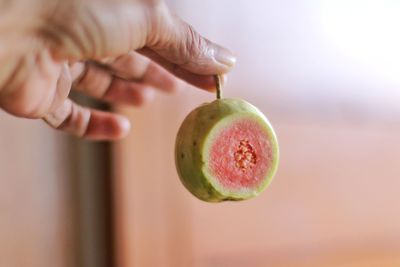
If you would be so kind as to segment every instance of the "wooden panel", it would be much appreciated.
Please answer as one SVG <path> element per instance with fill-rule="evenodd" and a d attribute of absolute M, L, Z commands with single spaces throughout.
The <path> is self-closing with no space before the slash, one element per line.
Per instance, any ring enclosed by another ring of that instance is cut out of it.
<path fill-rule="evenodd" d="M 166 112 L 162 103 L 167 99 L 161 99 L 143 109 L 128 112 L 133 124 L 132 132 L 130 136 L 116 145 L 114 154 L 115 184 L 115 198 L 117 245 L 116 249 L 118 261 L 117 266 L 185 266 L 190 258 L 191 248 L 191 216 L 185 212 L 191 209 L 183 192 L 175 173 L 172 153 L 174 133 L 177 122 L 158 115 Z"/>
<path fill-rule="evenodd" d="M 68 172 L 68 164 L 65 143 L 62 136 L 49 129 L 43 122 L 39 121 L 16 119 L 0 111 L 0 262 L 0 266 L 52 267 L 57 266 L 64 267 L 77 266 L 75 250 L 76 240 L 74 225 L 74 217 L 73 202 L 71 196 Z"/>

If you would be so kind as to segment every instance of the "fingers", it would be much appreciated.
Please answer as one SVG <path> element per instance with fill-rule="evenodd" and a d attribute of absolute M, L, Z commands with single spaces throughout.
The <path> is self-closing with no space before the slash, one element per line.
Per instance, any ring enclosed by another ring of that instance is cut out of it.
<path fill-rule="evenodd" d="M 115 103 L 138 105 L 145 103 L 154 97 L 153 88 L 168 92 L 173 92 L 178 90 L 184 86 L 183 82 L 179 81 L 176 77 L 157 64 L 151 61 L 147 58 L 135 52 L 130 52 L 129 54 L 121 56 L 113 60 L 106 60 L 107 64 L 100 65 L 94 62 L 76 63 L 71 66 L 71 74 L 74 80 L 73 88 L 95 98 Z"/>
<path fill-rule="evenodd" d="M 183 83 L 182 83 L 173 75 L 172 75 L 161 66 L 149 60 L 147 57 L 143 56 L 136 52 L 131 51 L 127 54 L 119 57 L 114 61 L 108 64 L 113 71 L 115 75 L 121 78 L 128 80 L 139 81 L 144 84 L 146 84 L 154 88 L 157 88 L 163 91 L 169 92 L 173 92 L 183 87 Z"/>
<path fill-rule="evenodd" d="M 60 6 L 41 32 L 48 40 L 54 58 L 65 60 L 100 60 L 106 57 L 115 57 L 143 47 L 150 48 L 166 60 L 196 74 L 205 75 L 223 74 L 229 71 L 235 63 L 236 59 L 229 50 L 210 41 L 198 34 L 191 26 L 172 14 L 164 1 L 106 1 L 101 5 L 95 1 L 90 1 L 82 5 L 72 5 L 65 1 L 60 2 Z"/>
<path fill-rule="evenodd" d="M 137 106 L 140 106 L 148 102 L 154 98 L 154 90 L 145 85 L 139 83 L 129 82 L 116 78 L 114 78 L 108 90 L 102 98 L 107 101 L 114 103 L 118 103 Z"/>
<path fill-rule="evenodd" d="M 223 74 L 229 71 L 235 65 L 236 59 L 233 54 L 229 50 L 214 43 L 203 37 L 195 31 L 193 27 L 176 17 L 169 15 L 170 19 L 164 21 L 156 22 L 153 26 L 153 31 L 150 35 L 149 41 L 147 47 L 152 50 L 162 58 L 168 62 L 177 66 L 181 69 L 186 70 L 194 74 L 207 75 Z M 152 58 L 161 64 L 165 64 L 163 61 L 153 55 Z"/>
<path fill-rule="evenodd" d="M 193 84 L 206 89 L 210 88 L 211 75 L 228 73 L 234 65 L 237 58 L 227 49 L 210 41 L 199 34 L 191 26 L 172 14 L 163 1 L 157 1 L 150 3 L 146 1 L 126 1 L 114 3 L 106 1 L 102 7 L 94 6 L 96 1 L 87 4 L 77 10 L 69 10 L 76 7 L 63 2 L 62 7 L 72 12 L 63 12 L 54 16 L 44 31 L 44 35 L 51 40 L 50 45 L 53 57 L 58 59 L 79 60 L 101 60 L 107 57 L 116 57 L 141 48 L 147 48 L 153 51 L 157 56 L 151 56 L 154 60 L 164 66 L 168 64 L 172 67 L 166 68 L 174 73 Z M 148 68 L 157 68 L 155 64 Z"/>
<path fill-rule="evenodd" d="M 65 79 L 61 79 L 57 86 L 58 91 L 61 87 L 70 87 L 73 80 L 72 85 L 74 89 L 96 98 L 114 103 L 121 103 L 133 105 L 140 105 L 152 98 L 154 91 L 151 87 L 158 87 L 162 90 L 170 92 L 176 90 L 178 86 L 177 79 L 163 68 L 152 62 L 148 59 L 136 53 L 131 53 L 128 55 L 122 56 L 114 60 L 108 60 L 108 65 L 100 65 L 92 62 L 80 63 L 80 62 L 70 65 Z M 116 140 L 126 135 L 129 130 L 129 123 L 126 118 L 115 114 L 91 109 L 80 106 L 68 99 L 66 99 L 61 105 L 59 104 L 52 108 L 50 113 L 43 117 L 46 122 L 54 128 L 65 131 L 80 137 L 97 140 Z"/>
<path fill-rule="evenodd" d="M 117 140 L 127 135 L 130 128 L 129 120 L 122 116 L 112 113 L 95 110 L 80 106 L 69 99 L 67 99 L 61 106 L 54 111 L 43 118 L 51 127 L 67 132 L 80 137 L 95 140 Z"/>
<path fill-rule="evenodd" d="M 139 106 L 147 102 L 153 98 L 154 91 L 150 86 L 143 84 L 124 80 L 114 76 L 107 70 L 94 64 L 86 63 L 84 68 L 82 69 L 82 73 L 73 84 L 73 89 L 81 92 L 98 99 L 114 103 L 133 105 Z M 77 69 L 76 64 L 83 64 L 81 63 L 77 63 L 72 67 Z"/>
<path fill-rule="evenodd" d="M 159 64 L 175 76 L 183 80 L 196 87 L 210 91 L 214 91 L 216 86 L 214 75 L 204 75 L 196 74 L 187 70 L 176 64 L 169 61 L 158 54 L 152 50 L 147 48 L 145 48 L 138 51 L 142 54 L 146 56 Z"/>

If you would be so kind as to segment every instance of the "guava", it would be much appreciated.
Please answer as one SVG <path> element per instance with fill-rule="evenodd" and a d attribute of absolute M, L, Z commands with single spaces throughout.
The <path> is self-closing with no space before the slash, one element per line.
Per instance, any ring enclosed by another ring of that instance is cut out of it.
<path fill-rule="evenodd" d="M 276 135 L 268 119 L 255 106 L 241 99 L 218 99 L 210 103 L 203 104 L 191 112 L 184 120 L 178 132 L 175 145 L 175 161 L 178 174 L 184 186 L 195 196 L 204 201 L 210 202 L 233 201 L 250 199 L 260 194 L 270 183 L 277 170 L 279 158 L 279 149 Z"/>

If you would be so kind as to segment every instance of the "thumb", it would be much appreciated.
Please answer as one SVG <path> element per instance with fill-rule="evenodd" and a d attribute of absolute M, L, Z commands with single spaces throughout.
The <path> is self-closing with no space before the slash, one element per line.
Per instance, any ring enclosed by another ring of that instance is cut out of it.
<path fill-rule="evenodd" d="M 184 70 L 186 70 L 195 74 L 206 75 L 223 74 L 229 71 L 236 64 L 236 59 L 232 52 L 222 46 L 218 45 L 203 37 L 190 25 L 173 15 L 169 15 L 169 19 L 163 20 L 162 25 L 156 25 L 153 29 L 146 47 L 154 53 L 147 52 L 143 54 L 153 54 L 151 58 L 165 66 L 165 62 L 159 62 L 165 60 Z"/>

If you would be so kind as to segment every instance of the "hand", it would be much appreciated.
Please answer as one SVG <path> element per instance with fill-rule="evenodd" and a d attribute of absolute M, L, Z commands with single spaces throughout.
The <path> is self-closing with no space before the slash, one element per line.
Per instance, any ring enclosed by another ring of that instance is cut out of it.
<path fill-rule="evenodd" d="M 95 110 L 80 106 L 68 98 L 71 88 L 96 98 L 114 103 L 140 105 L 148 99 L 154 88 L 171 93 L 183 84 L 180 79 L 205 90 L 214 91 L 215 85 L 213 75 L 227 73 L 233 66 L 236 60 L 228 50 L 217 45 L 202 37 L 190 26 L 171 13 L 162 0 L 81 0 L 58 1 L 48 0 L 10 1 L 0 0 L 6 2 L 2 5 L 4 14 L 0 14 L 0 108 L 16 116 L 30 118 L 42 118 L 53 127 L 80 136 L 92 139 L 113 140 L 125 136 L 129 130 L 129 120 L 117 114 Z"/>

